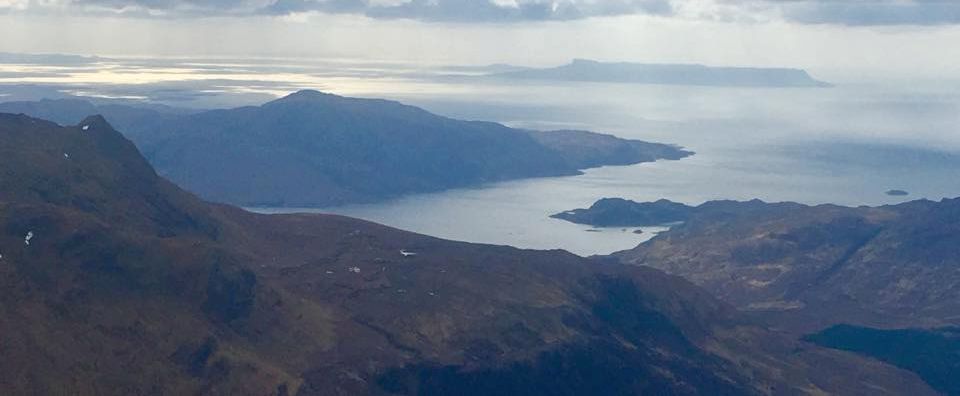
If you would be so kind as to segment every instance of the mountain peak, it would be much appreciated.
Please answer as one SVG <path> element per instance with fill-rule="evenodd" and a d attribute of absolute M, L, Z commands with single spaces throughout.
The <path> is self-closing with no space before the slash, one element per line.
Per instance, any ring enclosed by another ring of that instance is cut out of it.
<path fill-rule="evenodd" d="M 83 119 L 78 125 L 83 131 L 98 130 L 102 130 L 115 131 L 113 127 L 109 123 L 102 115 L 97 114 L 89 116 Z"/>
<path fill-rule="evenodd" d="M 593 65 L 601 63 L 595 60 L 594 60 L 582 58 L 574 58 L 570 63 L 570 65 Z"/>
<path fill-rule="evenodd" d="M 85 213 L 102 215 L 113 222 L 135 223 L 159 234 L 171 234 L 195 230 L 202 227 L 198 200 L 159 177 L 133 144 L 99 115 L 89 116 L 75 126 L 63 127 L 54 123 L 21 115 L 0 114 L 0 169 L 10 170 L 14 173 L 0 174 L 0 201 L 63 206 Z"/>
<path fill-rule="evenodd" d="M 304 89 L 289 94 L 279 99 L 280 100 L 302 100 L 313 99 L 326 98 L 337 97 L 337 95 L 332 94 L 310 89 Z"/>
<path fill-rule="evenodd" d="M 265 105 L 299 103 L 308 103 L 327 102 L 338 99 L 344 99 L 341 96 L 311 89 L 305 89 L 294 92 L 265 104 Z"/>

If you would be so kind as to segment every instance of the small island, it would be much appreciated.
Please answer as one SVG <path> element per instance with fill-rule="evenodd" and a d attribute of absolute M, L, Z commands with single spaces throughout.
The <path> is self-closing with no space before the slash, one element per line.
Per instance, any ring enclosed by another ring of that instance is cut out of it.
<path fill-rule="evenodd" d="M 897 189 L 893 189 L 885 192 L 886 195 L 891 196 L 908 196 L 910 193 L 904 190 Z"/>
<path fill-rule="evenodd" d="M 677 223 L 685 223 L 705 218 L 710 219 L 738 217 L 753 214 L 791 210 L 805 205 L 791 202 L 768 203 L 758 199 L 747 201 L 720 200 L 710 201 L 694 206 L 663 199 L 651 202 L 638 202 L 621 198 L 601 198 L 588 208 L 574 209 L 554 214 L 549 217 L 594 227 L 644 227 L 669 225 Z"/>
<path fill-rule="evenodd" d="M 589 209 L 575 209 L 551 215 L 551 217 L 568 221 L 579 224 L 590 225 L 596 227 L 632 227 L 660 225 L 686 221 L 696 208 L 683 204 L 663 199 L 653 202 L 640 203 L 620 198 L 603 198 L 594 203 Z"/>

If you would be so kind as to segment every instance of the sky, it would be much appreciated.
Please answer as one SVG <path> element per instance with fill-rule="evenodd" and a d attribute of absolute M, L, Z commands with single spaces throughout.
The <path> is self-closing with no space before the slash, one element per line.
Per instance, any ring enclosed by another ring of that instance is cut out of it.
<path fill-rule="evenodd" d="M 715 65 L 786 66 L 838 73 L 890 74 L 916 78 L 955 74 L 960 59 L 960 1 L 919 0 L 489 0 L 0 0 L 0 52 L 33 53 L 63 53 L 109 56 L 139 56 L 339 58 L 448 64 L 508 63 L 526 65 L 552 65 L 578 58 L 618 61 L 698 63 Z"/>

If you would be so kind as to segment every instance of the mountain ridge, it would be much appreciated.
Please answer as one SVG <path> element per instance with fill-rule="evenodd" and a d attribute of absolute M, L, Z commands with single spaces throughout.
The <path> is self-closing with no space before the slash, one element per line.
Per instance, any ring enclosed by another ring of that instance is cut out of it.
<path fill-rule="evenodd" d="M 480 185 L 493 182 L 534 177 L 578 175 L 582 169 L 604 165 L 626 165 L 665 159 L 678 159 L 694 154 L 677 146 L 623 139 L 584 131 L 541 132 L 510 128 L 493 122 L 455 120 L 391 100 L 350 98 L 306 89 L 261 105 L 182 114 L 155 109 L 98 106 L 90 107 L 74 101 L 17 102 L 0 104 L 0 111 L 22 112 L 63 122 L 77 117 L 81 111 L 104 110 L 108 119 L 117 120 L 125 134 L 134 141 L 160 173 L 204 198 L 246 206 L 322 207 L 341 204 L 379 201 L 409 194 Z"/>
<path fill-rule="evenodd" d="M 15 393 L 74 392 L 104 394 L 172 393 L 235 394 L 389 394 L 524 392 L 559 394 L 588 389 L 615 393 L 742 394 L 839 392 L 854 394 L 862 392 L 933 394 L 916 376 L 884 365 L 794 342 L 743 321 L 736 312 L 685 281 L 649 268 L 592 262 L 563 251 L 538 251 L 446 241 L 334 215 L 260 215 L 225 205 L 205 203 L 155 174 L 131 142 L 98 117 L 69 128 L 23 116 L 0 115 L 0 326 L 1 337 L 0 387 Z"/>
<path fill-rule="evenodd" d="M 957 241 L 956 227 L 950 222 L 960 217 L 960 199 L 945 199 L 937 202 L 924 200 L 874 207 L 810 206 L 793 203 L 780 203 L 719 201 L 688 208 L 684 222 L 634 248 L 613 254 L 625 263 L 650 266 L 684 277 L 737 307 L 767 318 L 769 323 L 799 334 L 821 330 L 832 325 L 845 324 L 885 328 L 908 327 L 932 327 L 956 325 L 960 308 L 952 297 L 960 258 L 948 246 Z"/>

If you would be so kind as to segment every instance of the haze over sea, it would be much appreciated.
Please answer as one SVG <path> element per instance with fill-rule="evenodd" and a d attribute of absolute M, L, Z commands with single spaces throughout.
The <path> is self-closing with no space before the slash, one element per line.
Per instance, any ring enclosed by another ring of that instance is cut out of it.
<path fill-rule="evenodd" d="M 60 90 L 87 95 L 134 98 L 181 106 L 220 107 L 258 103 L 299 88 L 313 88 L 343 95 L 395 99 L 455 118 L 498 121 L 512 126 L 542 129 L 584 129 L 637 139 L 678 144 L 698 153 L 684 160 L 587 170 L 582 176 L 522 180 L 445 192 L 410 196 L 382 203 L 317 209 L 254 208 L 264 212 L 317 211 L 348 215 L 443 238 L 542 249 L 562 248 L 581 255 L 602 254 L 632 247 L 653 235 L 657 228 L 645 229 L 642 235 L 621 228 L 596 230 L 547 217 L 552 213 L 587 206 L 601 197 L 620 197 L 637 200 L 669 199 L 690 204 L 716 199 L 795 201 L 811 204 L 878 205 L 920 198 L 938 199 L 960 195 L 960 139 L 955 128 L 960 122 L 960 81 L 874 81 L 810 73 L 837 86 L 830 88 L 739 88 L 564 82 L 524 82 L 474 78 L 479 69 L 415 69 L 403 65 L 341 62 L 319 64 L 211 60 L 203 63 L 143 62 L 128 59 L 98 66 L 78 65 L 60 67 L 0 66 L 1 80 L 45 84 Z M 909 197 L 893 197 L 883 193 L 894 188 L 909 191 Z M 4 100 L 17 98 L 8 88 Z M 141 84 L 121 84 L 125 77 Z M 182 81 L 190 81 L 191 89 L 183 88 Z"/>
<path fill-rule="evenodd" d="M 655 234 L 656 228 L 639 235 L 619 228 L 587 233 L 590 227 L 548 218 L 549 214 L 589 205 L 600 197 L 623 197 L 636 200 L 669 199 L 694 205 L 713 199 L 796 201 L 809 204 L 881 205 L 919 198 L 937 199 L 960 195 L 960 145 L 954 128 L 960 121 L 960 97 L 957 85 L 933 84 L 908 88 L 895 84 L 846 83 L 832 88 L 732 88 L 590 83 L 526 83 L 504 82 L 443 84 L 421 93 L 418 86 L 395 85 L 390 93 L 356 92 L 364 96 L 385 96 L 421 106 L 441 114 L 459 118 L 501 121 L 511 126 L 544 129 L 589 129 L 623 137 L 679 144 L 698 153 L 680 161 L 592 169 L 579 176 L 512 181 L 477 188 L 411 196 L 380 204 L 329 208 L 322 210 L 366 219 L 445 238 L 540 249 L 563 248 L 579 254 L 604 254 L 632 247 Z M 906 197 L 889 197 L 883 192 L 900 188 L 912 194 Z"/>

